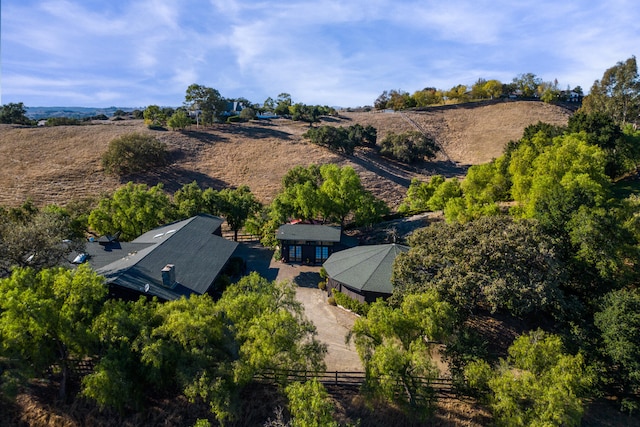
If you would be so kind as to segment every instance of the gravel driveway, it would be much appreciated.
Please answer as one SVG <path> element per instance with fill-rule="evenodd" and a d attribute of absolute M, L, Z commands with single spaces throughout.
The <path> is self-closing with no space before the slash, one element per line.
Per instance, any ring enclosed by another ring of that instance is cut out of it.
<path fill-rule="evenodd" d="M 326 303 L 326 292 L 319 290 L 317 285 L 320 280 L 319 266 L 308 266 L 293 264 L 288 264 L 273 260 L 273 251 L 265 248 L 257 243 L 241 243 L 235 255 L 243 257 L 247 263 L 247 272 L 255 271 L 269 280 L 291 281 L 297 285 L 296 298 L 303 304 L 306 316 L 316 325 L 319 340 L 327 345 L 328 351 L 325 360 L 328 371 L 363 371 L 362 364 L 353 344 L 345 344 L 345 338 L 358 316 L 343 309 Z"/>

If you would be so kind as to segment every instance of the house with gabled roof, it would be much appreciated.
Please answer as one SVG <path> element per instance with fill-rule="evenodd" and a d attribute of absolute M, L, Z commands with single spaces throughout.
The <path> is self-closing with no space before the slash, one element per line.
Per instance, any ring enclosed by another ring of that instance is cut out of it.
<path fill-rule="evenodd" d="M 238 244 L 222 237 L 221 232 L 222 219 L 211 215 L 202 214 L 153 229 L 130 242 L 119 242 L 117 238 L 101 238 L 86 244 L 86 258 L 95 271 L 105 277 L 112 296 L 127 299 L 136 299 L 141 295 L 152 297 L 167 301 L 194 294 L 213 293 L 215 281 L 223 272 L 229 260 L 233 256 Z"/>
<path fill-rule="evenodd" d="M 393 243 L 391 244 L 368 245 L 359 246 L 334 253 L 324 262 L 323 266 L 327 274 L 327 290 L 330 295 L 334 289 L 354 299 L 363 302 L 373 302 L 379 298 L 387 298 L 393 293 L 393 286 L 391 280 L 394 261 L 398 255 L 409 250 L 408 246 Z"/>
<path fill-rule="evenodd" d="M 335 252 L 357 245 L 357 240 L 343 234 L 341 227 L 316 224 L 310 224 L 299 223 L 295 224 L 285 224 L 279 227 L 276 234 L 276 238 L 279 242 L 281 257 L 284 262 L 301 263 L 313 265 L 320 264 L 329 258 L 329 256 Z"/>

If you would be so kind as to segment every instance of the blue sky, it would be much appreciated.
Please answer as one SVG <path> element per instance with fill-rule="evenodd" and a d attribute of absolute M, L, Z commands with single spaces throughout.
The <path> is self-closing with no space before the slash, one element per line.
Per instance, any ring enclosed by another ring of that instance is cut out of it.
<path fill-rule="evenodd" d="M 1 103 L 24 102 L 26 106 L 142 107 L 147 105 L 178 106 L 183 103 L 186 89 L 192 82 L 215 88 L 226 98 L 244 97 L 258 104 L 283 92 L 291 94 L 293 102 L 349 107 L 370 105 L 383 90 L 400 89 L 412 93 L 425 87 L 448 89 L 458 84 L 472 85 L 479 77 L 509 82 L 518 74 L 531 72 L 546 81 L 557 79 L 561 88 L 580 86 L 586 91 L 610 67 L 640 52 L 640 3 L 636 0 L 421 0 L 290 0 L 284 1 L 208 0 L 3 0 L 1 4 Z"/>

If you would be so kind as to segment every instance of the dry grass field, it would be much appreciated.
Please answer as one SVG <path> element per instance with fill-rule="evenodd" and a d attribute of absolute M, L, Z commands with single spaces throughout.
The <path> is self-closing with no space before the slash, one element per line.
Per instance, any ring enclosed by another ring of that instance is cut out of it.
<path fill-rule="evenodd" d="M 169 193 L 195 180 L 203 187 L 219 188 L 247 184 L 261 201 L 268 203 L 279 190 L 282 177 L 292 166 L 329 163 L 352 166 L 358 171 L 365 186 L 394 207 L 400 203 L 412 177 L 426 179 L 436 173 L 452 176 L 462 176 L 469 165 L 484 163 L 500 155 L 506 143 L 519 138 L 526 126 L 541 121 L 557 124 L 565 124 L 570 113 L 561 107 L 535 102 L 501 102 L 490 104 L 438 107 L 426 111 L 399 113 L 369 112 L 365 113 L 345 112 L 338 117 L 324 119 L 322 125 L 347 126 L 359 123 L 376 127 L 380 139 L 390 132 L 401 132 L 415 129 L 416 125 L 436 139 L 444 150 L 436 160 L 409 167 L 380 158 L 371 150 L 357 150 L 354 156 L 342 156 L 307 142 L 302 136 L 308 125 L 283 119 L 236 124 L 223 124 L 180 132 L 150 130 L 140 121 L 97 122 L 91 125 L 34 128 L 0 125 L 0 158 L 4 160 L 0 173 L 0 205 L 17 206 L 30 197 L 39 206 L 53 203 L 64 205 L 72 200 L 94 198 L 111 191 L 129 180 L 153 185 L 162 182 Z M 168 144 L 173 159 L 171 166 L 122 179 L 104 173 L 100 160 L 110 141 L 119 136 L 132 132 L 150 133 Z"/>

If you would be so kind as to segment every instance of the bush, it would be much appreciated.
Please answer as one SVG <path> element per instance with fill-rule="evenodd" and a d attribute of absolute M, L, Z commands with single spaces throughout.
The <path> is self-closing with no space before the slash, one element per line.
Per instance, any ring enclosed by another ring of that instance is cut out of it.
<path fill-rule="evenodd" d="M 165 144 L 150 136 L 137 133 L 124 135 L 113 140 L 109 143 L 108 150 L 102 155 L 102 162 L 103 166 L 107 172 L 119 175 L 124 175 L 144 171 L 150 168 L 163 166 L 168 163 L 169 156 Z"/>
<path fill-rule="evenodd" d="M 324 291 L 325 289 L 326 291 L 326 281 L 323 280 L 318 283 L 318 287 L 319 289 Z"/>
<path fill-rule="evenodd" d="M 61 117 L 51 117 L 46 120 L 46 126 L 52 126 L 75 125 L 79 125 L 82 123 L 81 120 L 73 118 Z"/>
<path fill-rule="evenodd" d="M 257 115 L 255 110 L 249 107 L 243 109 L 242 110 L 239 115 L 241 119 L 246 121 L 256 119 Z"/>
<path fill-rule="evenodd" d="M 337 305 L 335 298 L 335 297 L 332 296 L 327 299 L 327 303 L 330 305 L 335 306 Z"/>
<path fill-rule="evenodd" d="M 235 116 L 229 116 L 226 121 L 228 123 L 237 123 L 245 121 L 243 119 L 243 118 L 238 115 L 233 115 Z"/>
<path fill-rule="evenodd" d="M 368 303 L 364 303 L 351 298 L 344 294 L 334 289 L 332 292 L 336 303 L 341 306 L 357 314 L 362 316 L 366 316 L 368 312 L 370 307 Z"/>
<path fill-rule="evenodd" d="M 328 393 L 323 385 L 316 378 L 303 383 L 295 382 L 289 385 L 284 389 L 289 402 L 289 411 L 291 414 L 291 427 L 336 427 L 339 425 L 333 419 L 333 414 L 335 410 L 334 405 Z"/>
<path fill-rule="evenodd" d="M 347 154 L 353 154 L 355 147 L 369 145 L 371 146 L 375 144 L 377 135 L 376 129 L 371 126 L 364 127 L 358 124 L 347 127 L 343 127 L 323 126 L 315 128 L 310 128 L 303 136 L 310 139 L 312 143 L 324 146 L 333 151 L 340 152 Z"/>
<path fill-rule="evenodd" d="M 411 163 L 422 160 L 426 157 L 433 157 L 438 150 L 437 146 L 433 140 L 420 132 L 415 131 L 399 134 L 389 133 L 381 142 L 380 154 L 406 163 Z"/>

